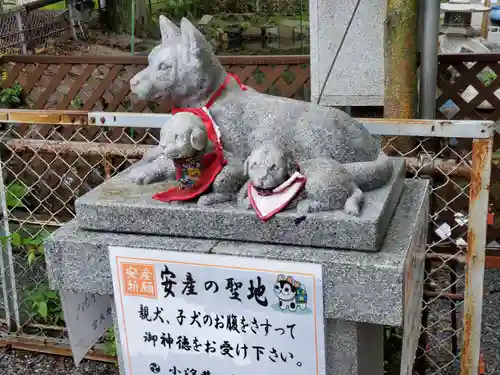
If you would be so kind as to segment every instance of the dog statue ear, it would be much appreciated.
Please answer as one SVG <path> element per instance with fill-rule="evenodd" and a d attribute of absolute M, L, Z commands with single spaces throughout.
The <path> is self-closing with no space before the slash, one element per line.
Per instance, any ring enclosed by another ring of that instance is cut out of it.
<path fill-rule="evenodd" d="M 182 45 L 188 53 L 195 53 L 201 50 L 211 50 L 211 49 L 204 36 L 200 32 L 188 19 L 183 17 L 181 20 Z"/>
<path fill-rule="evenodd" d="M 160 14 L 159 19 L 159 24 L 162 40 L 162 44 L 166 43 L 171 37 L 181 35 L 181 31 L 174 23 L 164 16 Z"/>
<path fill-rule="evenodd" d="M 206 131 L 203 126 L 198 126 L 194 125 L 192 129 L 190 139 L 191 146 L 197 151 L 201 151 L 205 148 L 207 144 L 208 138 Z"/>

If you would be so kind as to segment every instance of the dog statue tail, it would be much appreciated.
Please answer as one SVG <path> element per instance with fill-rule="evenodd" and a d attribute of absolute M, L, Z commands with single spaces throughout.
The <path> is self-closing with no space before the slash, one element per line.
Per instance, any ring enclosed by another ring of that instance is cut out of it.
<path fill-rule="evenodd" d="M 357 186 L 364 192 L 373 190 L 381 187 L 388 183 L 393 176 L 394 170 L 394 163 L 385 153 L 380 153 L 379 157 L 374 161 L 351 163 L 344 164 L 343 167 L 352 175 Z"/>

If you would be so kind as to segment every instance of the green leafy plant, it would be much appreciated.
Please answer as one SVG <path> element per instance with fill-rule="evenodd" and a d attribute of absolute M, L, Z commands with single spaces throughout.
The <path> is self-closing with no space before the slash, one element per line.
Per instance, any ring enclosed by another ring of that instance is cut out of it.
<path fill-rule="evenodd" d="M 244 30 L 245 30 L 251 27 L 252 25 L 251 23 L 247 21 L 244 21 L 240 23 L 240 27 Z"/>
<path fill-rule="evenodd" d="M 44 255 L 44 251 L 43 244 L 45 239 L 49 234 L 47 230 L 42 230 L 33 236 L 23 236 L 18 232 L 13 233 L 9 236 L 0 236 L 0 240 L 4 249 L 8 243 L 5 241 L 10 241 L 11 245 L 18 248 L 26 248 L 28 254 L 27 257 L 28 264 L 30 268 L 37 258 Z M 28 191 L 25 185 L 17 183 L 12 183 L 6 187 L 6 204 L 8 209 L 12 209 L 21 207 L 25 207 L 22 200 L 26 195 Z"/>
<path fill-rule="evenodd" d="M 49 231 L 43 230 L 33 236 L 23 237 L 19 232 L 15 232 L 8 236 L 0 236 L 0 240 L 4 249 L 5 249 L 7 245 L 7 241 L 9 241 L 13 247 L 20 248 L 25 248 L 27 252 L 27 258 L 28 266 L 31 267 L 37 259 L 43 257 L 44 253 L 44 249 L 43 245 L 44 241 L 49 234 Z"/>
<path fill-rule="evenodd" d="M 116 345 L 116 341 L 115 332 L 113 328 L 109 328 L 104 337 L 104 350 L 105 354 L 112 356 L 116 356 L 117 354 Z"/>
<path fill-rule="evenodd" d="M 79 110 L 83 108 L 84 104 L 83 100 L 78 96 L 76 96 L 71 102 L 71 107 L 77 110 Z"/>
<path fill-rule="evenodd" d="M 5 194 L 7 209 L 13 209 L 19 207 L 24 207 L 22 200 L 27 193 L 27 189 L 24 185 L 17 183 L 12 183 L 5 188 Z M 22 242 L 21 235 L 17 232 L 7 236 L 0 236 L 0 240 L 2 244 L 2 248 L 5 249 L 7 245 L 7 241 L 10 241 L 11 245 L 17 247 L 22 247 Z"/>
<path fill-rule="evenodd" d="M 32 290 L 28 291 L 27 299 L 28 303 L 28 308 L 37 322 L 64 325 L 64 318 L 61 301 L 59 295 L 56 291 L 50 290 L 47 283 L 43 283 Z M 0 236 L 0 240 L 4 249 L 7 247 L 8 241 L 13 247 L 27 251 L 27 258 L 28 266 L 31 267 L 37 259 L 43 257 L 44 253 L 44 240 L 49 234 L 48 230 L 43 229 L 37 231 L 35 235 L 23 235 L 23 232 L 18 231 L 13 233 L 8 236 Z M 22 184 L 15 182 L 8 185 L 5 190 L 6 205 L 8 209 L 12 209 L 25 207 L 23 199 L 28 192 L 28 188 Z"/>
<path fill-rule="evenodd" d="M 12 183 L 6 187 L 6 200 L 7 208 L 10 209 L 21 207 L 24 207 L 22 200 L 26 195 L 28 191 L 25 185 L 18 183 Z"/>
<path fill-rule="evenodd" d="M 489 72 L 485 72 L 483 76 L 481 77 L 481 81 L 483 82 L 485 86 L 489 86 L 497 77 L 496 73 L 495 73 L 492 71 L 487 71 Z"/>
<path fill-rule="evenodd" d="M 402 347 L 402 338 L 403 340 L 402 329 L 399 327 L 393 327 L 386 326 L 384 329 L 384 375 L 396 375 L 400 374 L 401 357 Z"/>
<path fill-rule="evenodd" d="M 27 238 L 22 238 L 21 240 L 22 246 L 26 246 L 28 254 L 27 258 L 28 264 L 31 267 L 34 262 L 38 259 L 44 257 L 44 249 L 43 245 L 46 238 L 49 234 L 49 232 L 45 230 L 42 230 L 34 236 Z"/>
<path fill-rule="evenodd" d="M 189 19 L 193 19 L 198 17 L 196 10 L 198 6 L 198 0 L 168 0 L 162 3 L 162 8 L 157 10 L 161 13 L 166 13 L 172 19 L 180 20 L 183 16 Z"/>
<path fill-rule="evenodd" d="M 22 95 L 23 89 L 20 83 L 16 81 L 12 86 L 0 89 L 0 105 L 5 108 L 16 108 L 22 105 Z"/>
<path fill-rule="evenodd" d="M 40 323 L 47 324 L 64 325 L 64 318 L 60 296 L 56 291 L 50 289 L 47 283 L 42 283 L 29 293 L 27 297 L 29 311 L 32 313 L 34 319 Z"/>

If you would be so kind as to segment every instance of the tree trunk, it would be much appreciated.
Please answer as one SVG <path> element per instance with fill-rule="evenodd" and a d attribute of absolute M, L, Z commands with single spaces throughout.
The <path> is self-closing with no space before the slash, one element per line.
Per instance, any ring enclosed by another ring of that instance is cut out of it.
<path fill-rule="evenodd" d="M 417 0 L 388 0 L 385 27 L 385 79 L 384 102 L 384 118 L 414 118 L 416 114 L 417 92 Z M 398 137 L 392 140 L 388 137 L 383 137 L 382 146 L 389 146 L 384 150 L 391 155 L 410 152 L 413 148 L 414 140 L 410 137 Z"/>
<path fill-rule="evenodd" d="M 131 30 L 131 12 L 132 0 L 106 0 L 105 22 L 107 27 L 113 32 L 130 34 Z M 152 23 L 151 13 L 148 4 L 145 0 L 135 0 L 135 36 L 145 36 L 150 34 Z"/>
<path fill-rule="evenodd" d="M 489 38 L 488 37 L 489 16 L 489 12 L 484 12 L 483 15 L 482 20 L 481 33 L 481 37 L 485 39 Z M 484 0 L 484 6 L 487 7 L 491 7 L 491 0 Z"/>

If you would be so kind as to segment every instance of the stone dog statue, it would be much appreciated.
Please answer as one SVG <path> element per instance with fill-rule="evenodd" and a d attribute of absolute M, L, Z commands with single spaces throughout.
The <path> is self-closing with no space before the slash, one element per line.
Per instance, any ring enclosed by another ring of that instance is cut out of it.
<path fill-rule="evenodd" d="M 291 201 L 287 208 L 289 209 L 297 207 L 297 213 L 304 214 L 312 212 L 341 210 L 347 214 L 355 216 L 360 216 L 363 200 L 363 191 L 369 191 L 383 186 L 392 177 L 393 169 L 391 160 L 386 155 L 381 155 L 376 162 L 366 162 L 341 164 L 335 161 L 323 159 L 310 159 L 299 165 L 291 152 L 287 151 L 278 144 L 272 142 L 260 146 L 253 151 L 245 161 L 245 174 L 256 189 L 271 190 L 284 183 L 298 168 L 307 179 L 304 191 Z M 248 181 L 238 193 L 238 206 L 242 208 L 250 207 L 248 196 Z"/>
<path fill-rule="evenodd" d="M 331 160 L 340 163 L 373 162 L 380 156 L 380 146 L 362 125 L 341 110 L 316 105 L 306 102 L 263 94 L 251 89 L 244 90 L 233 77 L 222 91 L 221 87 L 228 79 L 227 73 L 203 36 L 187 19 L 183 18 L 179 28 L 164 16 L 160 16 L 159 22 L 163 41 L 151 51 L 148 57 L 148 66 L 133 77 L 130 82 L 131 90 L 138 98 L 152 100 L 165 99 L 176 107 L 201 108 L 211 101 L 210 116 L 217 125 L 220 132 L 223 149 L 234 157 L 234 165 L 238 164 L 243 165 L 244 161 L 257 146 L 271 140 L 293 154 L 301 166 L 311 159 L 323 160 L 322 165 L 326 166 Z M 135 183 L 146 184 L 163 179 L 171 166 L 166 162 L 160 149 L 152 156 L 144 163 L 131 168 L 129 176 Z M 240 177 L 237 172 L 235 176 L 229 176 L 237 184 Z M 212 99 L 215 92 L 220 94 L 213 102 Z"/>
<path fill-rule="evenodd" d="M 150 162 L 161 157 L 162 168 L 156 168 L 149 171 L 150 174 L 144 174 L 137 176 L 137 182 L 142 183 L 142 179 L 148 177 L 156 181 L 164 179 L 170 180 L 175 178 L 176 172 L 173 160 L 178 159 L 198 157 L 213 151 L 214 146 L 208 138 L 204 124 L 195 114 L 187 112 L 181 112 L 172 116 L 163 126 L 160 133 L 160 137 L 159 146 L 143 157 L 143 161 Z M 243 165 L 233 163 L 234 159 L 229 153 L 225 153 L 228 164 L 215 179 L 213 183 L 211 192 L 200 197 L 198 201 L 199 205 L 210 205 L 219 202 L 223 202 L 235 199 L 237 193 L 237 189 L 244 181 Z M 235 178 L 236 185 L 233 180 Z"/>

